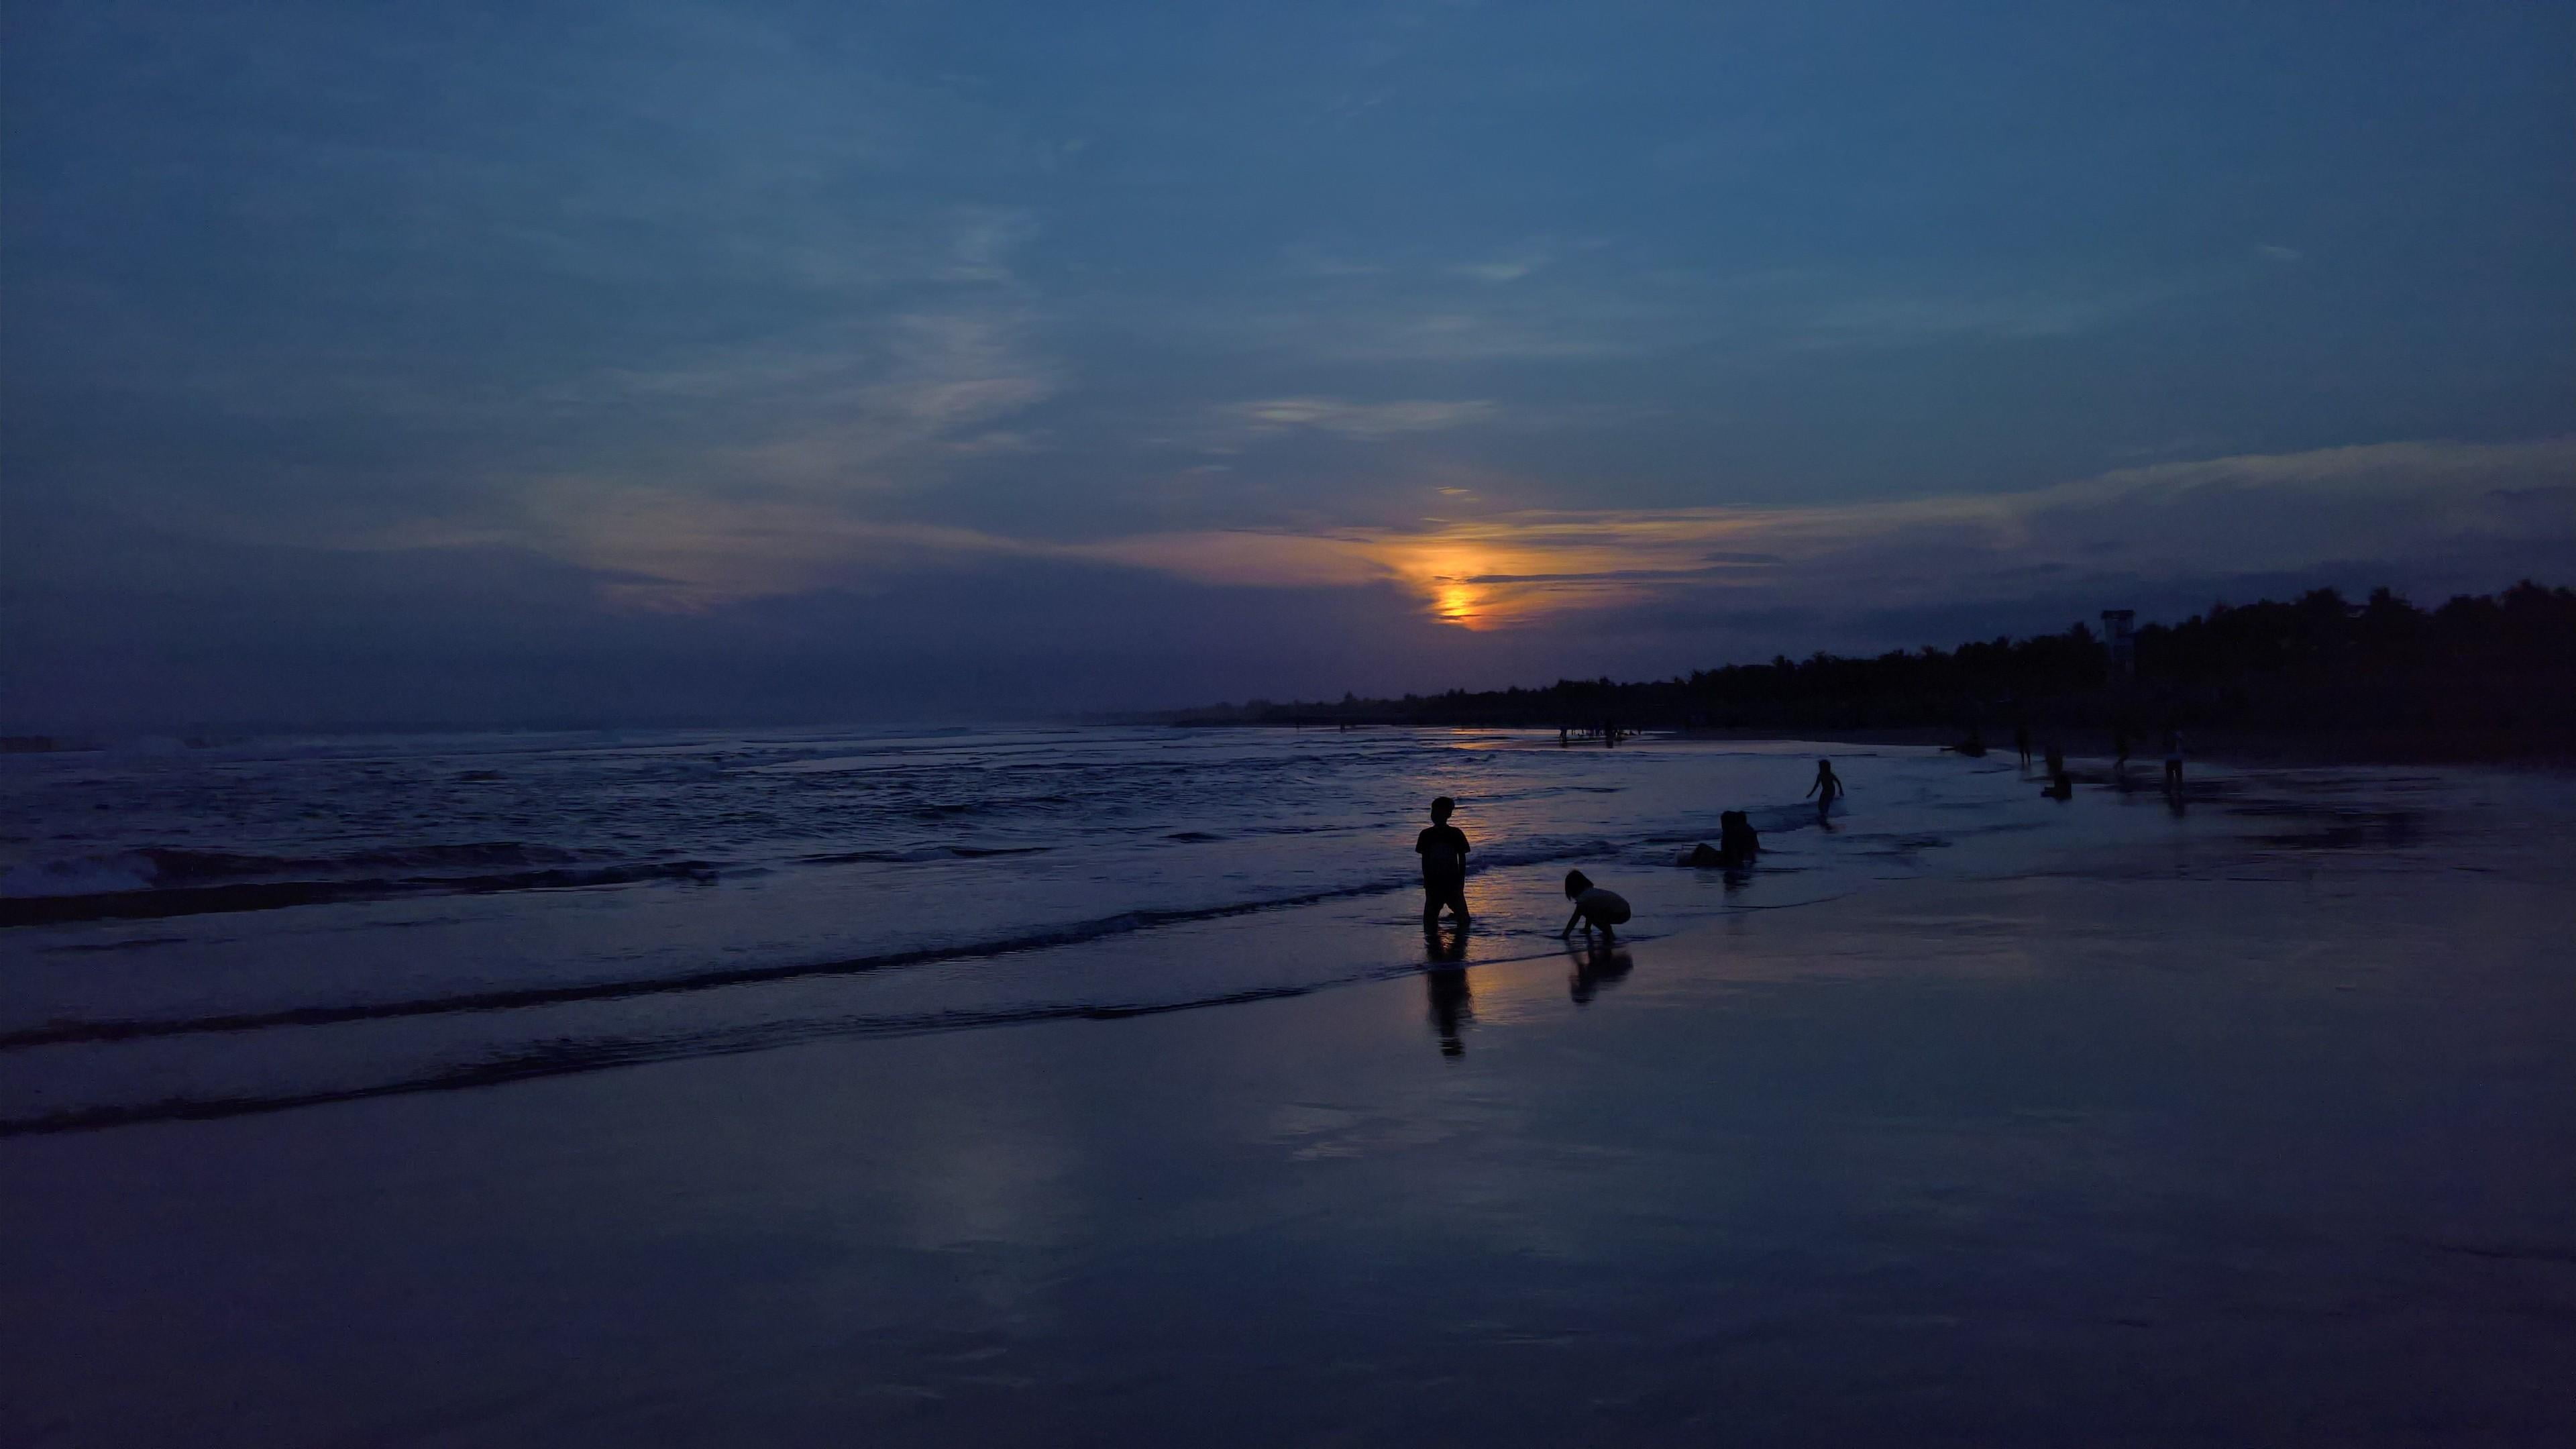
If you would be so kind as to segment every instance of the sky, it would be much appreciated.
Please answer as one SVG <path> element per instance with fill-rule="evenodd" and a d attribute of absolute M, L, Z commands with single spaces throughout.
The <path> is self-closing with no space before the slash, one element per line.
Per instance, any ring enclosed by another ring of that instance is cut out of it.
<path fill-rule="evenodd" d="M 955 720 L 1666 674 L 1817 649 L 1873 652 L 2064 627 L 2120 606 L 2154 619 L 2321 585 L 2440 598 L 2576 569 L 2576 7 L 2504 3 L 2043 4 L 971 3 L 16 3 L 0 15 L 0 715 L 12 727 Z"/>

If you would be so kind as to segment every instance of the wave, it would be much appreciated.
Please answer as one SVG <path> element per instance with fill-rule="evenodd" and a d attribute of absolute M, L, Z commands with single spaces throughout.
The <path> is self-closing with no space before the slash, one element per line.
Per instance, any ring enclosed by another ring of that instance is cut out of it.
<path fill-rule="evenodd" d="M 797 864 L 821 865 L 871 863 L 916 863 L 963 859 L 968 860 L 1045 853 L 1053 848 L 1045 846 L 1006 847 L 928 846 L 908 849 L 881 849 L 807 855 L 794 858 Z"/>
<path fill-rule="evenodd" d="M 156 1122 L 201 1121 L 394 1096 L 475 1089 L 543 1078 L 688 1058 L 744 1054 L 828 1038 L 908 1036 L 1057 1020 L 1113 1020 L 1294 997 L 1392 970 L 1343 979 L 1248 989 L 1208 997 L 1157 1003 L 1038 1004 L 1000 1009 L 943 1011 L 903 1016 L 854 1017 L 773 1022 L 716 1031 L 574 1041 L 554 1040 L 385 1081 L 298 1091 L 165 1098 L 154 1102 L 88 1106 L 0 1119 L 0 1138 L 86 1131 Z"/>
<path fill-rule="evenodd" d="M 1068 1020 L 1115 1021 L 1292 998 L 1368 982 L 1472 966 L 1490 966 L 1557 957 L 1572 948 L 1560 946 L 1541 951 L 1478 958 L 1470 963 L 1386 963 L 1358 966 L 1325 977 L 1159 1001 L 1036 1002 L 911 1013 L 812 1017 L 645 1035 L 553 1038 L 372 1082 L 284 1091 L 177 1096 L 141 1103 L 95 1104 L 0 1119 L 0 1138 L 78 1132 L 166 1121 L 202 1121 L 395 1096 L 478 1089 L 530 1080 L 693 1058 L 745 1054 L 829 1039 L 913 1036 Z M 1657 939 L 1635 935 L 1631 943 Z"/>
<path fill-rule="evenodd" d="M 133 876 L 94 875 L 82 878 L 88 884 L 121 879 L 140 882 L 57 894 L 0 896 L 0 928 L 123 919 L 152 919 L 423 896 L 479 894 L 619 885 L 661 880 L 713 880 L 720 870 L 709 862 L 688 860 L 583 869 L 561 868 L 479 875 L 307 880 L 256 880 L 204 885 L 160 886 Z"/>
<path fill-rule="evenodd" d="M 147 846 L 114 853 L 24 863 L 0 874 L 0 899 L 114 893 L 163 887 L 243 882 L 279 878 L 320 878 L 384 870 L 434 871 L 571 865 L 583 859 L 578 853 L 555 847 L 519 842 L 478 843 L 377 848 L 336 855 L 284 856 Z"/>
<path fill-rule="evenodd" d="M 977 959 L 1078 944 L 1114 935 L 1407 889 L 1408 882 L 1312 892 L 1285 898 L 1196 909 L 1132 911 L 1090 921 L 974 943 L 941 945 L 830 961 L 719 968 L 668 976 L 617 979 L 564 985 L 503 988 L 419 998 L 304 1006 L 188 1018 L 54 1021 L 43 1026 L 0 1032 L 0 1050 L 301 1026 L 316 1026 L 454 1013 L 496 1011 L 611 1001 L 859 973 L 944 961 Z"/>
<path fill-rule="evenodd" d="M 499 1011 L 687 993 L 991 957 L 1064 947 L 1116 935 L 1411 890 L 1419 883 L 1408 877 L 1200 907 L 1137 910 L 975 942 L 950 943 L 834 960 L 716 968 L 670 975 L 611 979 L 559 985 L 511 987 L 382 1001 L 329 1003 L 182 1018 L 68 1019 L 0 1033 L 0 1050 L 344 1023 L 457 1013 Z M 1607 840 L 1536 842 L 1523 850 L 1491 852 L 1478 869 L 1615 855 L 1620 848 Z M 0 902 L 0 923 L 7 923 L 6 908 L 16 903 Z"/>

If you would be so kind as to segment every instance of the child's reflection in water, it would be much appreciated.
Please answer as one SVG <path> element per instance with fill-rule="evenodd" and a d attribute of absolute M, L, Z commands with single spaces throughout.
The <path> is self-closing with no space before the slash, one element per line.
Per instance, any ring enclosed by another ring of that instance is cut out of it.
<path fill-rule="evenodd" d="M 1425 978 L 1432 1025 L 1438 1037 L 1442 1056 L 1455 1059 L 1463 1056 L 1462 1030 L 1473 1022 L 1472 999 L 1464 964 L 1468 938 L 1468 928 L 1463 921 L 1450 933 L 1433 930 L 1425 932 L 1426 964 Z"/>
<path fill-rule="evenodd" d="M 1599 991 L 1615 984 L 1626 977 L 1633 969 L 1634 963 L 1625 949 L 1607 942 L 1595 942 L 1568 946 L 1568 955 L 1573 967 L 1568 978 L 1571 1000 L 1579 1006 L 1589 1003 Z"/>

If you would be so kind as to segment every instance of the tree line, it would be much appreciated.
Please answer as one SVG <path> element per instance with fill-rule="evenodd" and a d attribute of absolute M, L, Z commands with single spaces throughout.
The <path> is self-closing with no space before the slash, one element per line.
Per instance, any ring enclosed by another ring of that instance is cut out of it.
<path fill-rule="evenodd" d="M 1545 687 L 1302 703 L 1258 701 L 1154 716 L 1164 723 L 1514 726 L 1579 730 L 1901 728 L 2003 729 L 2018 724 L 2153 729 L 2210 725 L 2300 731 L 2348 729 L 2538 733 L 2576 729 L 2576 590 L 2524 582 L 2493 596 L 2459 596 L 2429 610 L 2382 586 L 2357 604 L 2333 589 L 2317 589 L 2290 601 L 2214 606 L 2177 624 L 2146 624 L 2133 635 L 2133 663 L 2119 670 L 2103 635 L 2082 622 L 2061 633 L 1851 658 L 1828 653 L 1719 667 L 1654 681 L 1562 680 Z"/>

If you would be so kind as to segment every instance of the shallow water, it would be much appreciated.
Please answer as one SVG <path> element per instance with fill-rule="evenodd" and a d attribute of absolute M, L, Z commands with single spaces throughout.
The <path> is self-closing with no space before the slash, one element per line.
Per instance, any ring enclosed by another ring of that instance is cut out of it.
<path fill-rule="evenodd" d="M 837 1036 L 885 1036 L 1264 999 L 1420 969 L 1411 838 L 1432 795 L 1451 794 L 1473 842 L 1474 961 L 1547 952 L 1563 919 L 1556 879 L 1576 864 L 1638 903 L 1632 934 L 1646 941 L 1741 912 L 1815 909 L 1887 881 L 2061 873 L 2166 856 L 2175 870 L 2261 874 L 2356 844 L 2386 868 L 2509 869 L 2548 810 L 2495 808 L 2563 783 L 2391 772 L 2198 773 L 2186 803 L 2096 782 L 2061 804 L 2009 764 L 1918 750 L 1655 740 L 1568 749 L 1537 733 L 1098 730 L 844 734 L 493 735 L 254 742 L 205 750 L 0 757 L 0 1131 L 39 1131 L 257 1110 L 384 1093 L 457 1088 Z M 1767 851 L 1750 872 L 1682 871 L 1673 862 L 1730 808 L 1749 810 Z M 1825 820 L 1799 795 L 1828 750 L 1852 795 Z"/>

